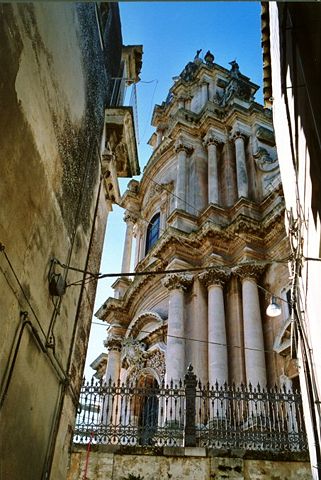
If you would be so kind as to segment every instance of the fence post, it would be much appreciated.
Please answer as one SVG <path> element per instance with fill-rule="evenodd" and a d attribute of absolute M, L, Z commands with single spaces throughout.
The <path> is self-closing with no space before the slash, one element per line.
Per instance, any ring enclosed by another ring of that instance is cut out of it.
<path fill-rule="evenodd" d="M 197 384 L 196 375 L 194 374 L 192 365 L 189 365 L 185 378 L 184 384 L 185 384 L 186 407 L 185 410 L 185 447 L 192 447 L 196 446 L 196 427 L 195 423 L 196 411 L 196 386 Z"/>

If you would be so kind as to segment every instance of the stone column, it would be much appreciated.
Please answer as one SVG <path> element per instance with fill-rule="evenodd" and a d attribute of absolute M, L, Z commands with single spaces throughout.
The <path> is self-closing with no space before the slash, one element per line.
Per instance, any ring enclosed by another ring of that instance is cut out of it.
<path fill-rule="evenodd" d="M 132 245 L 133 233 L 133 229 L 136 219 L 133 215 L 128 212 L 126 212 L 124 218 L 125 221 L 127 226 L 126 227 L 125 241 L 124 243 L 123 256 L 122 263 L 121 272 L 124 273 L 130 272 L 131 257 Z"/>
<path fill-rule="evenodd" d="M 174 384 L 176 384 L 181 380 L 183 381 L 185 373 L 185 310 L 184 293 L 191 284 L 192 282 L 192 275 L 170 274 L 163 281 L 163 285 L 170 290 L 169 297 L 168 316 L 167 339 L 166 364 L 166 383 L 169 383 L 172 379 Z"/>
<path fill-rule="evenodd" d="M 243 312 L 244 334 L 245 364 L 247 382 L 252 384 L 255 388 L 258 384 L 265 388 L 267 383 L 263 332 L 257 282 L 258 277 L 262 274 L 264 267 L 252 265 L 240 267 L 236 270 L 242 281 L 242 292 Z"/>
<path fill-rule="evenodd" d="M 201 280 L 204 282 L 208 289 L 208 369 L 209 373 L 208 376 L 210 385 L 214 385 L 217 381 L 220 386 L 228 382 L 228 362 L 227 343 L 225 319 L 224 299 L 223 292 L 223 286 L 228 277 L 226 271 L 218 267 L 210 270 L 200 275 Z"/>
<path fill-rule="evenodd" d="M 186 146 L 182 141 L 177 142 L 175 150 L 177 154 L 177 173 L 175 197 L 175 208 L 177 209 L 186 210 L 186 194 L 187 172 L 187 155 L 191 153 L 192 149 Z"/>
<path fill-rule="evenodd" d="M 104 379 L 108 387 L 108 394 L 103 397 L 101 408 L 101 422 L 107 425 L 116 424 L 118 420 L 117 409 L 119 403 L 119 399 L 117 395 L 117 388 L 116 388 L 120 378 L 121 358 L 122 337 L 115 335 L 110 335 L 104 343 L 104 344 L 108 349 L 108 355 L 107 366 Z"/>
<path fill-rule="evenodd" d="M 237 178 L 238 198 L 243 197 L 248 198 L 248 177 L 246 165 L 246 159 L 244 141 L 245 137 L 238 130 L 232 137 L 234 141 L 235 145 L 236 165 Z"/>
<path fill-rule="evenodd" d="M 106 370 L 104 380 L 107 384 L 111 379 L 111 381 L 117 383 L 119 379 L 120 375 L 121 359 L 121 353 L 122 337 L 115 335 L 110 335 L 104 343 L 104 346 L 108 348 L 108 358 Z"/>
<path fill-rule="evenodd" d="M 202 108 L 204 107 L 208 100 L 208 83 L 204 81 L 201 83 L 202 99 Z"/>
<path fill-rule="evenodd" d="M 208 157 L 208 203 L 219 204 L 219 196 L 218 173 L 218 166 L 217 149 L 220 142 L 216 137 L 211 135 L 204 142 L 207 147 Z"/>
<path fill-rule="evenodd" d="M 141 230 L 141 228 L 138 222 L 136 222 L 133 234 L 136 240 L 135 253 L 135 268 L 139 262 L 140 258 L 139 256 L 140 248 Z"/>
<path fill-rule="evenodd" d="M 199 278 L 195 278 L 193 283 L 192 300 L 192 310 L 193 320 L 190 322 L 189 327 L 188 335 L 192 340 L 187 341 L 187 359 L 187 365 L 191 364 L 197 377 L 197 379 L 201 381 L 203 385 L 206 385 L 208 381 L 208 328 L 207 289 L 205 290 Z"/>
<path fill-rule="evenodd" d="M 242 296 L 240 278 L 236 275 L 232 275 L 228 284 L 227 293 L 226 311 L 227 319 L 227 327 L 229 334 L 229 342 L 231 346 L 229 349 L 229 376 L 230 382 L 238 385 L 246 383 L 244 348 L 243 316 L 242 309 Z"/>

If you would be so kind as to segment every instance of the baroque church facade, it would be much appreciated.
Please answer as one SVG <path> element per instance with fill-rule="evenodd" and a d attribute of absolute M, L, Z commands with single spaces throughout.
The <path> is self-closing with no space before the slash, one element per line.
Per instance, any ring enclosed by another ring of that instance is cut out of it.
<path fill-rule="evenodd" d="M 256 102 L 254 97 L 258 87 L 242 74 L 236 61 L 230 62 L 230 69 L 214 63 L 214 57 L 209 51 L 202 60 L 198 52 L 194 59 L 186 65 L 180 75 L 176 77 L 166 100 L 154 108 L 152 121 L 155 131 L 149 141 L 153 151 L 140 181 L 131 180 L 122 198 L 127 226 L 122 263 L 122 274 L 113 285 L 114 297 L 106 300 L 95 316 L 109 324 L 105 344 L 108 354 L 102 354 L 92 365 L 106 382 L 143 381 L 150 385 L 181 381 L 190 364 L 202 384 L 225 384 L 297 387 L 297 366 L 291 356 L 288 258 L 290 253 L 284 226 L 285 211 L 271 116 L 271 112 Z M 272 319 L 265 314 L 270 300 L 270 292 L 280 298 L 282 314 Z M 135 279 L 129 274 L 134 259 Z"/>

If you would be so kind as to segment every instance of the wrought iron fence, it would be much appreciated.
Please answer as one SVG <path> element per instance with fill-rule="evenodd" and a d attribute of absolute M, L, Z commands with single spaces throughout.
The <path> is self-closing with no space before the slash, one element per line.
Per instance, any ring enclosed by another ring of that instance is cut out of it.
<path fill-rule="evenodd" d="M 225 385 L 201 386 L 190 368 L 183 382 L 177 385 L 158 385 L 156 381 L 139 382 L 135 384 L 106 384 L 90 382 L 84 383 L 81 390 L 79 408 L 76 420 L 74 436 L 74 443 L 86 443 L 91 442 L 101 444 L 155 446 L 200 446 L 218 449 L 239 449 L 270 452 L 307 452 L 307 441 L 304 426 L 301 397 L 300 393 L 277 388 L 268 389 L 242 385 L 238 387 Z"/>

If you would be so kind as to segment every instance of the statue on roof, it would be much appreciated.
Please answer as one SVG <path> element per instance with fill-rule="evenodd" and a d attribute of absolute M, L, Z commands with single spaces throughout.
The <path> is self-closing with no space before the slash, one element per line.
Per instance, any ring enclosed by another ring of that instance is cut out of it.
<path fill-rule="evenodd" d="M 197 52 L 194 58 L 194 60 L 199 59 L 199 54 L 201 53 L 202 49 L 198 49 L 200 50 L 197 50 Z"/>
<path fill-rule="evenodd" d="M 195 77 L 195 74 L 198 68 L 198 65 L 194 62 L 189 62 L 185 67 L 181 74 L 180 73 L 180 78 L 186 82 L 193 81 Z"/>
<path fill-rule="evenodd" d="M 204 59 L 207 65 L 209 66 L 213 65 L 214 59 L 215 58 L 213 54 L 208 50 L 206 54 L 205 55 Z"/>
<path fill-rule="evenodd" d="M 238 78 L 239 78 L 240 71 L 239 70 L 239 66 L 235 59 L 232 61 L 228 63 L 231 65 L 231 71 L 230 69 L 231 75 L 232 77 L 237 79 Z"/>

